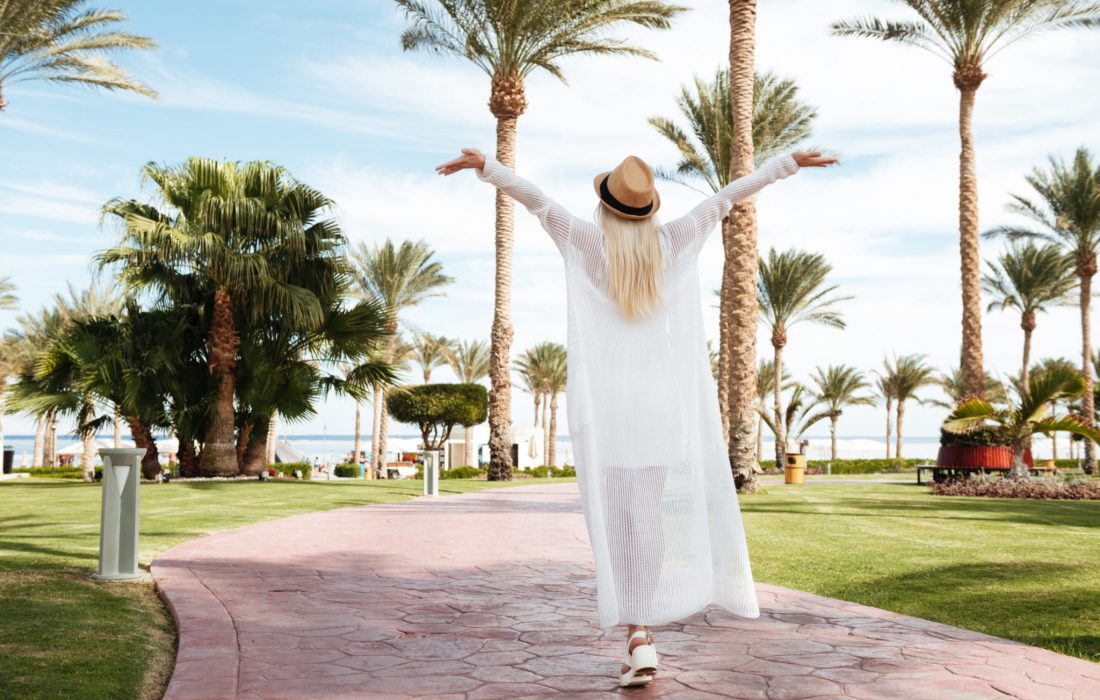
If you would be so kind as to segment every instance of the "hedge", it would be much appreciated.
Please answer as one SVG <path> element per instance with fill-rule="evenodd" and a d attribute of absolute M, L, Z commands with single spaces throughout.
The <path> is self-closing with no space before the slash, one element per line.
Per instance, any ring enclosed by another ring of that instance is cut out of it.
<path fill-rule="evenodd" d="M 831 465 L 831 474 L 866 474 L 884 472 L 894 472 L 915 469 L 917 465 L 924 464 L 930 461 L 926 459 L 911 459 L 902 460 L 870 459 L 808 460 L 806 465 L 808 470 L 816 470 L 820 473 L 826 473 L 826 465 Z M 775 472 L 775 460 L 766 460 L 761 462 L 761 467 L 765 470 Z"/>
<path fill-rule="evenodd" d="M 61 467 L 39 466 L 31 467 L 17 468 L 13 469 L 13 473 L 26 473 L 34 477 L 73 479 L 79 479 L 83 478 L 83 469 L 80 467 L 69 466 Z M 97 476 L 102 474 L 102 468 L 95 469 Z"/>
<path fill-rule="evenodd" d="M 550 467 L 550 476 L 554 478 L 571 477 L 575 477 L 576 473 L 575 469 L 568 465 L 561 467 Z M 544 465 L 523 471 L 536 478 L 546 478 L 548 467 Z"/>
<path fill-rule="evenodd" d="M 940 483 L 931 483 L 931 492 L 937 495 L 1033 499 L 1100 500 L 1100 480 L 1084 479 L 1040 478 L 1008 479 L 998 475 L 976 475 L 965 479 L 955 479 Z"/>
<path fill-rule="evenodd" d="M 271 464 L 266 468 L 275 470 L 289 477 L 294 477 L 294 471 L 299 471 L 303 480 L 311 480 L 313 468 L 310 462 L 293 462 L 291 463 L 279 463 Z"/>
<path fill-rule="evenodd" d="M 440 479 L 463 479 L 476 478 L 486 474 L 488 470 L 476 468 L 472 466 L 464 465 L 448 470 L 441 471 Z"/>
<path fill-rule="evenodd" d="M 360 478 L 360 473 L 359 466 L 351 464 L 341 464 L 334 467 L 334 476 L 344 478 Z"/>

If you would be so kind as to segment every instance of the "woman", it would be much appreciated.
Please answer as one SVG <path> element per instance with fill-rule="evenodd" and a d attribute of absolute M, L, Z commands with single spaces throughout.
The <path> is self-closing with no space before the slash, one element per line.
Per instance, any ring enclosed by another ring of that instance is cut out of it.
<path fill-rule="evenodd" d="M 818 152 L 799 152 L 778 157 L 712 195 L 682 217 L 662 225 L 655 218 L 661 204 L 650 167 L 634 155 L 593 180 L 598 200 L 595 223 L 579 219 L 506 167 L 474 149 L 462 149 L 462 156 L 435 168 L 443 176 L 474 168 L 479 178 L 504 191 L 538 217 L 564 258 L 567 284 L 569 372 L 567 386 L 568 423 L 584 513 L 594 555 L 600 626 L 628 625 L 627 652 L 620 670 L 621 686 L 650 683 L 658 667 L 651 626 L 683 619 L 713 602 L 740 616 L 754 618 L 759 614 L 706 345 L 701 309 L 697 256 L 708 236 L 735 203 L 803 167 L 823 167 L 837 161 Z"/>

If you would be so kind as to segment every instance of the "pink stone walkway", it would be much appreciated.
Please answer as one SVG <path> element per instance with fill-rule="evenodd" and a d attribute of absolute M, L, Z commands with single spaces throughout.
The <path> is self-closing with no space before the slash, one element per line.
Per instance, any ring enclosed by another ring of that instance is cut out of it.
<path fill-rule="evenodd" d="M 533 697 L 604 698 L 619 694 L 635 698 L 848 698 L 923 700 L 1006 698 L 1082 700 L 1100 698 L 1100 665 L 980 634 L 876 609 L 760 584 L 761 619 L 743 620 L 713 608 L 656 632 L 663 670 L 649 688 L 618 690 L 616 675 L 623 633 L 603 634 L 595 624 L 594 588 L 587 537 L 574 484 L 522 487 L 309 514 L 217 534 L 177 546 L 154 561 L 152 572 L 175 613 L 180 631 L 178 659 L 166 698 L 188 698 L 520 698 Z"/>

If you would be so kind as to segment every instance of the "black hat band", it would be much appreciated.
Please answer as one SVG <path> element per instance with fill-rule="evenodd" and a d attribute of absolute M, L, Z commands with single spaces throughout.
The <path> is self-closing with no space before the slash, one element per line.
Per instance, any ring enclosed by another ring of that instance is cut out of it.
<path fill-rule="evenodd" d="M 631 207 L 622 203 L 611 194 L 607 186 L 610 175 L 608 175 L 600 182 L 600 195 L 602 200 L 612 208 L 624 214 L 635 216 L 643 216 L 647 215 L 652 211 L 654 203 L 652 201 L 647 205 L 643 207 Z"/>

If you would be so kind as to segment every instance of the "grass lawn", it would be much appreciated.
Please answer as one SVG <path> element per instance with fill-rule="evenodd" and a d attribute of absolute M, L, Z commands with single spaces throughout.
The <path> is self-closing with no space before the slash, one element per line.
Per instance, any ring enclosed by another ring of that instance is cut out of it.
<path fill-rule="evenodd" d="M 100 486 L 53 479 L 23 479 L 0 482 L 0 698 L 160 698 L 174 659 L 174 634 L 169 617 L 150 584 L 102 583 L 88 578 L 98 565 Z M 141 496 L 141 561 L 144 566 L 168 547 L 208 533 L 304 512 L 406 499 L 422 492 L 422 481 L 268 482 L 248 481 L 143 485 Z M 441 480 L 440 493 L 455 493 L 507 485 L 547 482 L 533 479 L 502 484 L 478 481 Z"/>
<path fill-rule="evenodd" d="M 800 486 L 767 485 L 767 495 L 741 498 L 755 579 L 761 581 L 870 605 L 1016 640 L 1100 662 L 1100 501 L 1049 501 L 931 496 L 923 486 L 897 484 L 821 484 Z"/>

